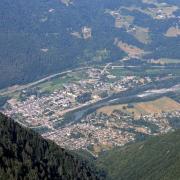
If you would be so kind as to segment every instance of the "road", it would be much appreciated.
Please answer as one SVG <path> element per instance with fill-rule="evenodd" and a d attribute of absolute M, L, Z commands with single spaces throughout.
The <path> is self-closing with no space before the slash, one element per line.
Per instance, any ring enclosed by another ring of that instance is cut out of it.
<path fill-rule="evenodd" d="M 62 72 L 51 75 L 48 76 L 44 78 L 34 82 L 24 85 L 20 85 L 14 86 L 4 89 L 0 90 L 0 96 L 6 96 L 10 94 L 14 93 L 18 91 L 21 91 L 25 89 L 30 88 L 44 82 L 49 81 L 49 80 L 57 77 L 61 75 L 66 75 L 64 74 L 71 73 L 77 71 L 92 68 L 90 67 L 81 67 L 83 68 L 78 68 L 71 70 L 69 70 Z M 113 64 L 111 63 L 109 63 L 105 65 L 103 71 L 102 69 L 101 74 L 104 74 L 109 66 Z M 112 69 L 117 68 L 124 68 L 129 67 L 134 68 L 138 66 L 112 66 Z M 163 66 L 155 66 L 153 67 L 164 68 L 164 66 Z"/>
<path fill-rule="evenodd" d="M 102 71 L 101 70 L 101 74 L 105 74 L 103 73 L 106 72 L 107 68 L 113 63 L 110 63 L 106 64 L 106 65 Z"/>
<path fill-rule="evenodd" d="M 8 95 L 16 92 L 19 91 L 29 88 L 44 82 L 48 81 L 53 78 L 57 77 L 61 75 L 65 75 L 65 74 L 74 72 L 80 70 L 88 69 L 91 67 L 84 67 L 82 68 L 78 68 L 73 70 L 69 70 L 59 73 L 54 74 L 46 77 L 37 81 L 24 85 L 18 86 L 14 86 L 0 91 L 0 96 L 6 96 Z"/>

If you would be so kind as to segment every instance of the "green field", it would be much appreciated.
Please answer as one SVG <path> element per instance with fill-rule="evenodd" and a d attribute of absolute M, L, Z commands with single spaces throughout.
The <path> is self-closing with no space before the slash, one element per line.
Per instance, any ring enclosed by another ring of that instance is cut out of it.
<path fill-rule="evenodd" d="M 155 76 L 166 75 L 171 74 L 175 76 L 180 76 L 180 72 L 178 68 L 174 68 L 170 67 L 169 68 L 157 67 L 141 67 L 127 68 L 123 68 L 119 67 L 121 68 L 115 68 L 110 70 L 109 72 L 113 75 L 117 77 L 126 76 Z"/>
<path fill-rule="evenodd" d="M 58 89 L 61 89 L 65 83 L 66 84 L 80 81 L 81 80 L 86 79 L 88 77 L 86 73 L 83 71 L 78 71 L 80 72 L 75 72 L 65 75 L 66 76 L 56 78 L 50 81 L 48 81 L 39 85 L 38 84 L 38 88 L 39 88 L 41 92 L 46 92 L 50 93 Z"/>

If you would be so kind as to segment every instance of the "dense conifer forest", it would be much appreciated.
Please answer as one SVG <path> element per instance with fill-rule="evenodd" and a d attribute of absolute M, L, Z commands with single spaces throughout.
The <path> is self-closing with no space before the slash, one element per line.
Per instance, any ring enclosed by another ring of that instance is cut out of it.
<path fill-rule="evenodd" d="M 78 156 L 59 147 L 52 142 L 42 139 L 39 135 L 32 131 L 28 129 L 22 127 L 16 123 L 12 120 L 1 114 L 0 115 L 0 171 L 0 180 L 14 180 L 18 179 L 20 180 L 24 179 L 35 180 L 40 180 L 44 179 L 49 180 L 76 180 L 80 179 L 85 180 L 92 180 L 105 179 L 102 177 L 100 177 L 93 167 L 92 167 L 86 162 L 80 159 Z"/>

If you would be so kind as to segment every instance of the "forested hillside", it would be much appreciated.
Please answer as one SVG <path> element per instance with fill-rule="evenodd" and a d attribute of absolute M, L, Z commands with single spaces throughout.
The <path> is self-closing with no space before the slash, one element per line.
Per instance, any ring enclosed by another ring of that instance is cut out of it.
<path fill-rule="evenodd" d="M 96 57 L 96 51 L 105 49 L 106 47 L 109 52 L 104 59 L 104 61 L 109 61 L 113 54 L 115 55 L 113 59 L 121 58 L 123 53 L 119 51 L 117 47 L 113 46 L 113 38 L 106 38 L 111 30 L 112 19 L 107 16 L 102 16 L 104 13 L 103 5 L 89 1 L 79 1 L 75 2 L 75 5 L 67 7 L 58 0 L 44 0 L 38 1 L 34 0 L 30 1 L 19 0 L 15 1 L 9 0 L 1 0 L 0 3 L 0 65 L 1 69 L 0 74 L 0 87 L 4 87 L 10 85 L 28 82 L 53 73 L 62 71 L 68 68 L 76 67 L 85 62 L 91 61 L 94 55 Z M 82 26 L 93 26 L 93 39 L 86 40 L 74 37 L 70 33 L 74 31 L 81 31 Z"/>
<path fill-rule="evenodd" d="M 177 132 L 172 132 L 168 134 L 159 137 L 155 137 L 151 138 L 144 142 L 133 144 L 107 152 L 98 159 L 97 164 L 104 169 L 109 172 L 109 176 L 114 180 L 155 180 L 179 180 L 180 174 L 180 130 L 175 131 Z"/>
<path fill-rule="evenodd" d="M 58 146 L 51 142 L 44 140 L 38 135 L 30 130 L 24 128 L 19 125 L 10 119 L 1 114 L 0 115 L 0 170 L 0 179 L 3 180 L 29 179 L 34 180 L 42 179 L 51 180 L 58 180 L 62 179 L 64 180 L 87 179 L 91 180 L 96 179 L 101 179 L 95 171 L 84 162 L 74 155 L 67 151 L 58 147 Z"/>
<path fill-rule="evenodd" d="M 67 6 L 61 2 L 67 2 L 65 1 L 55 0 L 33 0 L 29 1 L 19 0 L 0 0 L 0 65 L 1 69 L 0 74 L 0 89 L 12 85 L 25 83 L 42 78 L 47 75 L 84 65 L 102 63 L 119 60 L 127 54 L 114 43 L 117 38 L 128 44 L 133 45 L 147 52 L 146 58 L 157 58 L 161 57 L 180 58 L 179 50 L 179 37 L 175 38 L 164 37 L 164 34 L 169 27 L 174 25 L 178 22 L 177 18 L 164 19 L 160 20 L 154 20 L 151 16 L 144 13 L 144 8 L 152 7 L 153 5 L 146 4 L 139 0 L 122 0 L 110 1 L 96 0 L 92 1 L 86 0 L 81 0 L 67 1 L 71 3 Z M 115 27 L 115 19 L 107 11 L 117 11 L 121 7 L 127 7 L 121 10 L 123 17 L 128 20 L 134 19 L 133 24 L 129 25 L 130 30 L 135 27 L 148 28 L 151 40 L 149 44 L 144 44 L 132 35 L 132 33 L 124 28 L 119 28 Z M 82 31 L 85 26 L 91 30 L 91 36 L 83 37 Z M 133 10 L 128 7 L 139 7 Z M 179 11 L 175 12 L 178 16 Z"/>

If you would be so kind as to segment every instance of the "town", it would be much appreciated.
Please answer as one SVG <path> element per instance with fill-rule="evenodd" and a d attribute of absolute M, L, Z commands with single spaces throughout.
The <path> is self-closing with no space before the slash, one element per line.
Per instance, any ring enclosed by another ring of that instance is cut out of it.
<path fill-rule="evenodd" d="M 26 89 L 20 91 L 18 98 L 17 93 L 11 98 L 7 102 L 4 106 L 3 111 L 5 114 L 14 119 L 23 126 L 31 128 L 37 131 L 45 138 L 53 141 L 62 147 L 72 150 L 77 150 L 82 149 L 87 151 L 91 154 L 96 157 L 102 152 L 117 146 L 122 146 L 128 143 L 144 139 L 146 136 L 162 134 L 174 129 L 174 126 L 172 122 L 176 123 L 175 118 L 180 118 L 180 104 L 169 98 L 163 98 L 154 102 L 146 102 L 155 105 L 164 104 L 169 103 L 173 108 L 166 107 L 170 110 L 168 112 L 162 105 L 158 112 L 153 111 L 145 113 L 144 107 L 148 106 L 148 104 L 141 105 L 137 104 L 126 104 L 116 105 L 119 107 L 102 107 L 93 112 L 88 114 L 75 123 L 68 123 L 61 125 L 64 121 L 64 117 L 71 112 L 108 98 L 114 94 L 119 93 L 145 85 L 156 81 L 160 81 L 169 77 L 162 77 L 157 76 L 153 77 L 149 76 L 142 76 L 131 74 L 127 75 L 123 67 L 110 64 L 107 64 L 102 67 L 94 67 L 67 73 L 62 76 L 53 78 L 51 84 L 48 80 L 39 84 L 34 87 Z M 81 79 L 79 79 L 73 76 L 80 76 Z M 119 75 L 119 71 L 123 73 Z M 67 79 L 71 76 L 70 80 Z"/>
<path fill-rule="evenodd" d="M 166 112 L 159 114 L 151 114 L 142 116 L 138 119 L 134 119 L 133 116 L 127 114 L 116 110 L 113 114 L 109 116 L 105 114 L 101 113 L 94 113 L 89 115 L 76 124 L 70 125 L 66 127 L 57 129 L 55 131 L 42 134 L 43 137 L 50 139 L 54 141 L 59 145 L 65 148 L 73 150 L 78 149 L 83 149 L 88 151 L 95 156 L 98 156 L 98 154 L 105 150 L 107 150 L 116 146 L 122 146 L 128 143 L 142 139 L 147 136 L 152 135 L 157 135 L 165 133 L 169 131 L 173 130 L 173 126 L 170 122 L 176 118 L 180 118 L 180 111 Z"/>
<path fill-rule="evenodd" d="M 43 95 L 38 98 L 38 93 L 35 95 L 26 95 L 26 90 L 21 91 L 27 96 L 22 100 L 18 100 L 13 98 L 8 101 L 5 110 L 5 112 L 7 115 L 16 119 L 18 116 L 18 120 L 26 126 L 30 127 L 34 127 L 44 125 L 48 127 L 53 129 L 53 121 L 61 120 L 66 113 L 79 108 L 98 101 L 102 99 L 107 97 L 113 93 L 121 92 L 126 90 L 152 81 L 148 76 L 143 78 L 132 76 L 125 76 L 118 80 L 116 80 L 116 77 L 108 73 L 107 74 L 102 70 L 93 68 L 88 70 L 87 74 L 89 79 L 81 80 L 75 83 L 64 83 L 61 89 L 56 90 L 51 93 Z"/>

